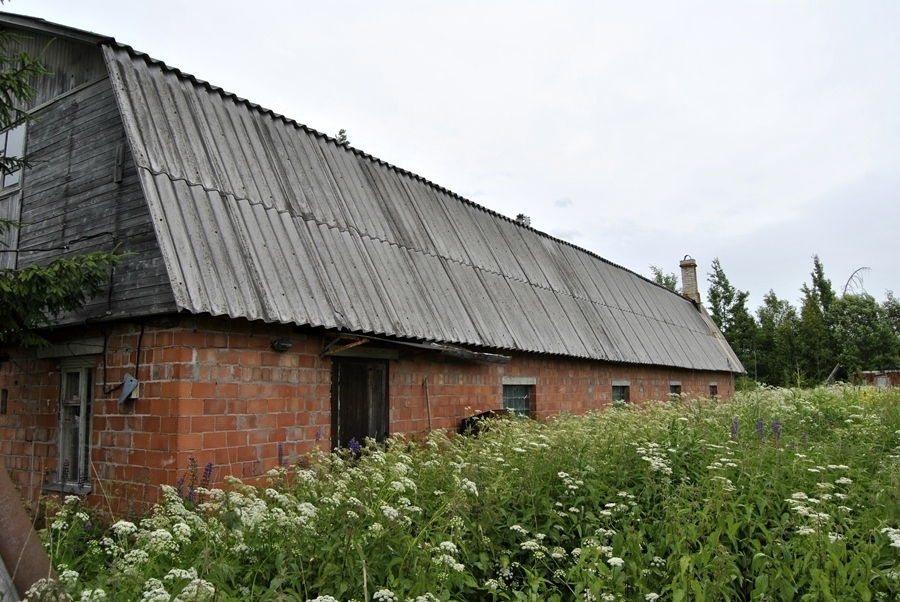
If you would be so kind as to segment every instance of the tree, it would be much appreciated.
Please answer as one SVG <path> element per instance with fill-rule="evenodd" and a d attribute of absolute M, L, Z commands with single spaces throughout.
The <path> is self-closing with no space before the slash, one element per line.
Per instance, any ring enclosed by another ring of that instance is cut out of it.
<path fill-rule="evenodd" d="M 708 274 L 709 289 L 708 294 L 711 316 L 752 378 L 757 379 L 756 344 L 756 332 L 759 327 L 747 308 L 748 292 L 738 290 L 731 285 L 721 266 L 719 259 L 715 258 L 712 263 L 712 272 Z"/>
<path fill-rule="evenodd" d="M 894 295 L 892 291 L 887 291 L 886 294 L 887 298 L 882 304 L 884 312 L 884 317 L 894 334 L 900 337 L 900 301 Z"/>
<path fill-rule="evenodd" d="M 679 293 L 678 278 L 675 273 L 665 273 L 661 268 L 654 265 L 649 265 L 650 269 L 653 275 L 653 281 L 657 284 L 674 292 Z"/>
<path fill-rule="evenodd" d="M 797 362 L 796 337 L 796 330 L 799 320 L 796 309 L 787 301 L 779 299 L 771 289 L 763 298 L 763 304 L 757 310 L 757 319 L 759 326 L 756 339 L 757 349 L 758 381 L 775 386 L 789 386 L 796 383 Z"/>
<path fill-rule="evenodd" d="M 347 135 L 346 129 L 341 128 L 338 133 L 336 137 L 336 142 L 340 145 L 349 145 L 349 141 Z"/>
<path fill-rule="evenodd" d="M 813 255 L 814 268 L 811 274 L 811 285 L 803 284 L 802 288 L 803 298 L 800 311 L 800 321 L 797 328 L 799 374 L 802 385 L 821 384 L 829 377 L 837 362 L 837 356 L 831 326 L 827 321 L 828 311 L 836 297 L 830 281 L 825 277 L 823 266 L 817 255 Z"/>
<path fill-rule="evenodd" d="M 826 321 L 832 329 L 837 359 L 844 370 L 843 374 L 851 378 L 863 370 L 881 370 L 895 368 L 900 362 L 900 337 L 894 330 L 885 308 L 869 294 L 844 294 L 832 302 L 826 315 Z"/>

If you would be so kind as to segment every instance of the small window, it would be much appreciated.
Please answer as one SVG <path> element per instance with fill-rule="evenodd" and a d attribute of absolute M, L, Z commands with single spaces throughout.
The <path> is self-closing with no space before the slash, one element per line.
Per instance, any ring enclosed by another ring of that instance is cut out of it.
<path fill-rule="evenodd" d="M 710 384 L 709 387 L 709 398 L 713 398 L 718 396 L 718 389 L 717 384 Z"/>
<path fill-rule="evenodd" d="M 524 417 L 531 417 L 531 395 L 533 387 L 528 385 L 503 385 L 503 407 L 512 412 L 517 416 Z"/>
<path fill-rule="evenodd" d="M 83 493 L 90 476 L 90 450 L 92 409 L 93 399 L 95 358 L 69 358 L 62 360 L 61 375 L 59 438 L 59 465 L 58 469 L 59 483 L 68 490 L 67 485 L 76 484 L 78 493 Z"/>
<path fill-rule="evenodd" d="M 680 383 L 670 383 L 669 390 L 670 400 L 677 400 L 680 398 L 682 391 L 682 387 Z"/>
<path fill-rule="evenodd" d="M 20 158 L 24 156 L 25 136 L 25 124 L 21 124 L 0 134 L 0 156 L 14 158 Z M 20 167 L 13 169 L 2 169 L 3 175 L 0 187 L 4 190 L 18 186 L 20 182 L 22 170 Z"/>
<path fill-rule="evenodd" d="M 630 386 L 626 385 L 612 385 L 612 399 L 614 403 L 626 403 L 630 401 Z"/>

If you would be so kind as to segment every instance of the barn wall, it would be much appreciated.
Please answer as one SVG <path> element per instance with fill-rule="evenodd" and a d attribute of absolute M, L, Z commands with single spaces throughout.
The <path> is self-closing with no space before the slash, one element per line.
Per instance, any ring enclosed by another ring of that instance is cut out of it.
<path fill-rule="evenodd" d="M 145 324 L 123 323 L 92 329 L 57 333 L 53 350 L 74 349 L 72 341 L 106 340 L 106 355 L 97 354 L 92 446 L 91 502 L 122 515 L 139 509 L 142 501 L 155 501 L 159 484 L 176 484 L 194 457 L 201 470 L 208 462 L 213 463 L 212 483 L 220 483 L 227 474 L 247 479 L 260 476 L 277 465 L 280 444 L 287 463 L 316 448 L 329 449 L 331 438 L 331 358 L 320 355 L 330 335 L 320 332 L 297 332 L 290 327 L 208 317 L 176 316 L 148 320 Z M 707 395 L 710 381 L 717 381 L 721 397 L 733 395 L 731 375 L 620 366 L 532 355 L 515 356 L 508 365 L 466 362 L 400 345 L 389 364 L 391 432 L 421 435 L 429 430 L 429 404 L 432 428 L 455 430 L 463 417 L 502 406 L 503 377 L 534 378 L 534 407 L 537 418 L 547 418 L 565 410 L 578 413 L 611 405 L 611 380 L 631 379 L 634 402 L 667 397 L 670 380 L 679 380 L 688 396 Z M 26 499 L 36 501 L 42 485 L 57 480 L 59 358 L 39 359 L 30 351 L 0 365 L 0 386 L 8 392 L 7 414 L 0 414 L 0 452 Z M 140 346 L 138 399 L 118 405 L 118 388 L 126 373 L 134 374 Z M 270 349 L 272 340 L 288 337 L 294 346 L 282 354 Z"/>

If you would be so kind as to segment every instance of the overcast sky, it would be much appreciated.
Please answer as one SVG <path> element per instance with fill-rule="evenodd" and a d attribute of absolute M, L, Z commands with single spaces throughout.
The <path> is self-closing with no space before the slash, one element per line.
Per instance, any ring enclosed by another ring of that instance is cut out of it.
<path fill-rule="evenodd" d="M 900 2 L 765 2 L 713 1 L 595 2 L 394 1 L 141 0 L 8 0 L 2 9 L 110 36 L 171 65 L 332 136 L 344 127 L 353 146 L 430 180 L 507 217 L 525 212 L 537 229 L 573 243 L 648 277 L 650 263 L 675 273 L 686 253 L 697 259 L 703 286 L 711 261 L 718 256 L 732 284 L 751 293 L 751 310 L 769 289 L 796 304 L 817 253 L 838 292 L 856 268 L 865 267 L 864 289 L 881 301 L 887 290 L 900 291 Z"/>

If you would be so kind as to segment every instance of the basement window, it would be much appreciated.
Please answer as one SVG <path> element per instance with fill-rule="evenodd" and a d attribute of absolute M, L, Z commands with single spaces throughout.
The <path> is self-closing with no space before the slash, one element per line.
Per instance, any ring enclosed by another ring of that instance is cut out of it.
<path fill-rule="evenodd" d="M 679 400 L 682 393 L 682 387 L 680 382 L 670 382 L 669 389 L 669 395 L 671 401 L 675 401 Z"/>
<path fill-rule="evenodd" d="M 612 381 L 612 401 L 614 405 L 617 405 L 630 402 L 630 381 Z"/>
<path fill-rule="evenodd" d="M 503 407 L 519 417 L 531 417 L 531 405 L 532 391 L 533 387 L 529 385 L 503 385 Z"/>

